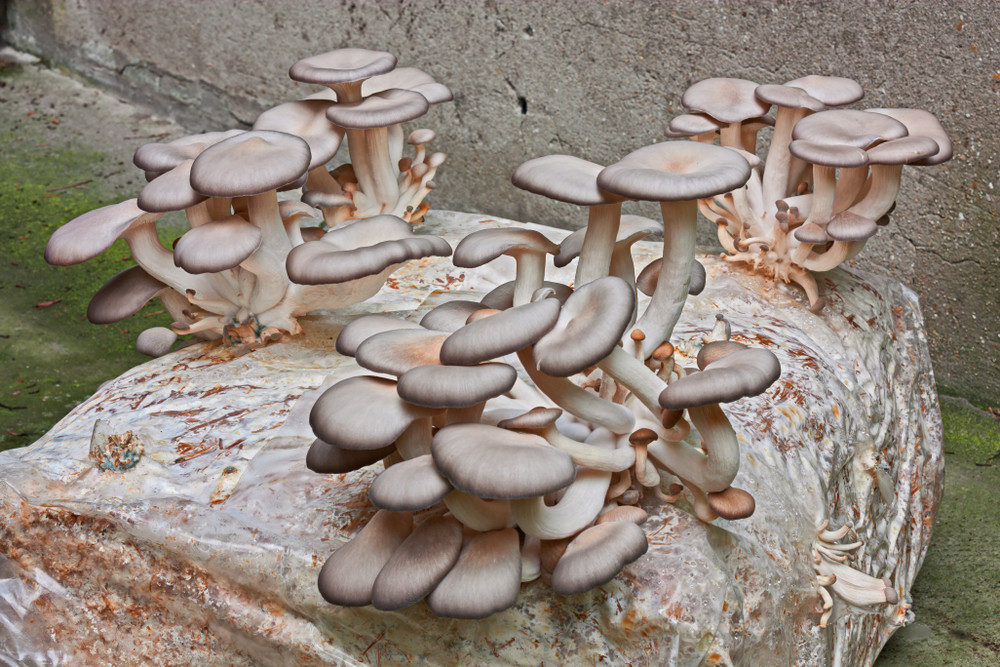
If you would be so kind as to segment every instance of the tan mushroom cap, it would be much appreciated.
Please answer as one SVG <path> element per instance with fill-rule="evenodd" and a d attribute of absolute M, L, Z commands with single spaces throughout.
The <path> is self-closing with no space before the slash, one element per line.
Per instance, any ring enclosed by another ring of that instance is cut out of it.
<path fill-rule="evenodd" d="M 439 331 L 453 332 L 464 326 L 472 314 L 480 310 L 484 309 L 484 305 L 476 301 L 457 299 L 439 305 L 426 313 L 420 321 L 420 326 Z"/>
<path fill-rule="evenodd" d="M 571 541 L 553 571 L 552 586 L 561 595 L 575 595 L 602 585 L 615 577 L 625 566 L 641 557 L 648 549 L 648 543 L 644 531 L 634 523 L 626 521 L 611 521 L 587 528 Z"/>
<path fill-rule="evenodd" d="M 381 570 L 412 530 L 413 521 L 411 514 L 379 510 L 354 538 L 337 549 L 324 565 L 318 577 L 318 587 L 323 598 L 332 604 L 344 606 L 362 606 L 371 604 L 374 583 Z"/>
<path fill-rule="evenodd" d="M 87 310 L 87 319 L 93 324 L 106 324 L 119 321 L 135 313 L 167 286 L 151 276 L 138 266 L 133 266 L 120 272 L 108 280 L 92 297 Z"/>
<path fill-rule="evenodd" d="M 735 78 L 711 78 L 697 82 L 689 87 L 682 96 L 682 104 L 688 109 L 704 113 L 723 123 L 735 123 L 766 114 L 769 108 L 768 104 L 760 101 L 755 96 L 755 90 L 758 86 L 756 82 Z"/>
<path fill-rule="evenodd" d="M 327 474 L 344 474 L 371 465 L 392 454 L 397 450 L 394 444 L 382 448 L 371 450 L 350 450 L 335 446 L 316 438 L 307 452 L 306 462 L 307 468 L 313 472 Z"/>
<path fill-rule="evenodd" d="M 521 561 L 518 531 L 511 528 L 476 534 L 465 543 L 455 565 L 427 598 L 427 603 L 431 611 L 438 616 L 463 619 L 473 619 L 484 618 L 510 607 L 516 602 L 521 586 Z"/>
<path fill-rule="evenodd" d="M 854 242 L 868 239 L 876 233 L 878 226 L 875 220 L 845 210 L 833 217 L 828 223 L 825 228 L 826 233 L 834 240 L 846 242 Z"/>
<path fill-rule="evenodd" d="M 754 92 L 757 98 L 771 105 L 789 108 L 802 108 L 814 111 L 826 110 L 826 105 L 799 87 L 788 85 L 765 84 L 757 87 Z"/>
<path fill-rule="evenodd" d="M 696 362 L 699 370 L 703 370 L 709 365 L 729 355 L 742 350 L 748 349 L 746 345 L 733 341 L 721 340 L 706 342 L 699 351 L 696 358 Z"/>
<path fill-rule="evenodd" d="M 441 501 L 452 489 L 447 480 L 438 473 L 430 453 L 394 464 L 377 476 L 369 488 L 369 498 L 376 507 L 394 511 L 418 511 L 432 506 Z"/>
<path fill-rule="evenodd" d="M 420 329 L 420 325 L 412 322 L 385 315 L 366 315 L 351 322 L 342 329 L 335 343 L 335 349 L 340 354 L 353 357 L 359 345 L 372 336 L 382 332 L 401 329 Z"/>
<path fill-rule="evenodd" d="M 673 382 L 660 394 L 659 401 L 662 407 L 669 410 L 681 409 L 734 401 L 741 398 L 760 394 L 781 376 L 781 367 L 775 355 L 768 350 L 757 348 L 748 348 L 730 354 L 707 366 L 703 371 L 691 373 Z"/>
<path fill-rule="evenodd" d="M 867 165 L 869 161 L 868 154 L 862 149 L 844 144 L 824 144 L 801 139 L 796 139 L 789 143 L 789 152 L 796 157 L 811 164 L 830 167 L 858 167 Z"/>
<path fill-rule="evenodd" d="M 440 351 L 441 363 L 468 366 L 491 360 L 525 348 L 535 343 L 554 326 L 559 317 L 560 303 L 556 298 L 547 298 L 508 309 L 487 317 L 472 322 L 452 333 L 443 344 Z"/>
<path fill-rule="evenodd" d="M 204 133 L 186 136 L 169 142 L 144 144 L 137 149 L 133 156 L 133 162 L 135 166 L 147 172 L 164 173 L 176 167 L 186 160 L 194 159 L 207 148 L 221 141 L 243 133 L 244 130 L 235 129 L 230 131 Z"/>
<path fill-rule="evenodd" d="M 745 184 L 752 171 L 746 160 L 735 151 L 710 144 L 688 141 L 673 141 L 655 144 L 638 149 L 602 171 L 598 178 L 598 186 L 633 199 L 655 201 L 687 201 L 705 198 L 731 191 Z"/>
<path fill-rule="evenodd" d="M 928 137 L 936 142 L 939 148 L 938 152 L 933 155 L 915 163 L 921 165 L 934 165 L 942 163 L 951 159 L 953 152 L 952 142 L 936 117 L 925 110 L 905 108 L 877 108 L 866 110 L 888 116 L 904 124 L 910 135 Z"/>
<path fill-rule="evenodd" d="M 517 377 L 516 371 L 510 366 L 502 363 L 488 363 L 469 366 L 425 365 L 412 368 L 401 375 L 397 389 L 399 396 L 411 404 L 434 408 L 457 408 L 473 406 L 505 393 L 512 388 Z"/>
<path fill-rule="evenodd" d="M 729 487 L 723 491 L 707 494 L 707 501 L 711 509 L 723 519 L 734 520 L 746 518 L 752 515 L 755 510 L 755 501 L 752 495 L 744 490 L 733 487 Z"/>
<path fill-rule="evenodd" d="M 138 208 L 151 212 L 158 212 L 179 211 L 204 201 L 207 197 L 195 191 L 190 184 L 190 172 L 194 160 L 185 160 L 172 169 L 162 174 L 143 187 L 137 199 Z"/>
<path fill-rule="evenodd" d="M 165 327 L 151 327 L 141 332 L 136 340 L 136 348 L 138 352 L 153 357 L 160 357 L 170 352 L 173 344 L 177 339 L 178 335 L 170 329 Z"/>
<path fill-rule="evenodd" d="M 147 220 L 159 218 L 158 214 L 151 214 L 139 209 L 136 198 L 95 209 L 83 214 L 61 226 L 52 234 L 45 247 L 44 257 L 47 263 L 57 266 L 70 266 L 86 261 L 104 252 L 134 224 L 141 222 L 140 218 L 148 216 Z"/>
<path fill-rule="evenodd" d="M 326 114 L 328 119 L 337 126 L 350 129 L 367 129 L 387 127 L 412 120 L 425 114 L 429 108 L 428 100 L 417 92 L 398 89 L 392 89 L 377 93 L 358 101 L 339 103 L 328 107 Z"/>
<path fill-rule="evenodd" d="M 432 592 L 457 562 L 463 545 L 462 526 L 453 516 L 431 517 L 417 526 L 395 551 L 383 567 L 375 581 L 372 592 L 372 605 L 381 610 L 396 610 L 415 604 Z"/>
<path fill-rule="evenodd" d="M 371 371 L 399 376 L 416 367 L 441 363 L 438 356 L 442 345 L 449 333 L 408 328 L 388 331 L 370 336 L 357 347 L 354 356 L 359 365 Z"/>
<path fill-rule="evenodd" d="M 316 436 L 326 442 L 345 449 L 360 450 L 381 449 L 396 441 L 399 437 L 414 420 L 433 415 L 435 411 L 405 403 L 396 393 L 396 381 L 370 376 L 356 376 L 339 381 L 324 392 L 315 403 L 310 414 L 309 423 Z"/>
<path fill-rule="evenodd" d="M 562 307 L 557 323 L 534 345 L 534 356 L 537 368 L 547 375 L 565 377 L 579 372 L 599 362 L 610 354 L 617 344 L 631 320 L 635 304 L 635 295 L 631 286 L 622 279 L 612 276 L 607 276 L 586 284 L 575 291 Z"/>
<path fill-rule="evenodd" d="M 252 130 L 219 142 L 208 148 L 196 158 L 192 167 L 190 181 L 193 188 L 202 194 L 213 197 L 232 197 L 249 196 L 274 190 L 299 178 L 308 170 L 311 160 L 310 148 L 303 139 L 283 132 Z"/>
<path fill-rule="evenodd" d="M 311 155 L 309 169 L 325 164 L 333 158 L 340 146 L 344 133 L 343 129 L 330 122 L 325 115 L 332 102 L 324 100 L 300 100 L 282 104 L 264 111 L 258 116 L 253 125 L 253 130 L 265 130 L 282 132 L 300 137 L 308 144 Z"/>
<path fill-rule="evenodd" d="M 558 247 L 539 232 L 533 230 L 517 228 L 495 228 L 476 231 L 464 237 L 455 249 L 453 260 L 455 266 L 463 268 L 474 268 L 487 263 L 505 254 L 514 254 L 523 251 L 555 254 Z"/>
<path fill-rule="evenodd" d="M 919 164 L 935 155 L 939 152 L 938 144 L 928 136 L 907 136 L 902 138 L 884 142 L 866 150 L 871 164 L 895 165 L 915 163 Z"/>
<path fill-rule="evenodd" d="M 444 427 L 434 435 L 431 450 L 437 469 L 458 489 L 480 498 L 491 499 L 512 499 L 542 496 L 568 486 L 575 478 L 575 466 L 567 453 L 550 446 L 542 437 L 478 423 L 460 423 Z"/>
<path fill-rule="evenodd" d="M 694 114 L 683 114 L 674 118 L 668 123 L 667 130 L 667 136 L 671 138 L 681 138 L 718 132 L 724 123 L 722 123 L 705 114 L 696 113 Z"/>
<path fill-rule="evenodd" d="M 555 154 L 528 160 L 517 167 L 510 178 L 515 187 L 555 200 L 582 206 L 592 206 L 623 201 L 620 196 L 603 191 L 596 186 L 596 179 L 603 166 L 574 156 Z"/>
<path fill-rule="evenodd" d="M 630 245 L 649 235 L 658 233 L 662 231 L 662 223 L 642 216 L 628 214 L 621 216 L 616 239 L 616 245 L 622 243 Z M 560 268 L 567 265 L 581 253 L 587 228 L 583 227 L 566 236 L 559 245 L 559 251 L 553 259 L 553 264 Z"/>
<path fill-rule="evenodd" d="M 233 268 L 251 256 L 260 246 L 262 239 L 261 230 L 238 215 L 233 215 L 221 220 L 211 221 L 190 229 L 176 241 L 173 257 L 176 265 L 193 274 L 213 273 Z"/>
<path fill-rule="evenodd" d="M 324 85 L 333 85 L 364 80 L 391 70 L 396 66 L 396 57 L 390 53 L 357 48 L 343 48 L 301 59 L 291 66 L 289 73 L 290 78 L 296 81 Z"/>
<path fill-rule="evenodd" d="M 499 310 L 505 310 L 513 307 L 513 298 L 515 286 L 515 281 L 508 281 L 495 288 L 485 295 L 481 301 L 482 306 Z M 548 281 L 543 281 L 541 289 L 549 289 L 553 290 L 553 297 L 557 299 L 562 303 L 569 297 L 573 290 L 569 286 L 559 283 Z"/>
<path fill-rule="evenodd" d="M 640 507 L 631 505 L 623 505 L 612 508 L 597 518 L 596 524 L 601 524 L 620 521 L 629 522 L 640 525 L 646 521 L 648 517 L 648 513 Z"/>
<path fill-rule="evenodd" d="M 555 424 L 561 415 L 563 411 L 557 408 L 549 408 L 538 406 L 522 414 L 499 421 L 496 425 L 500 428 L 515 430 L 527 430 L 531 431 L 544 429 Z"/>
<path fill-rule="evenodd" d="M 790 87 L 795 87 L 804 90 L 807 94 L 828 106 L 840 106 L 858 101 L 864 96 L 864 91 L 860 84 L 851 79 L 843 77 L 816 75 L 808 75 L 787 82 L 783 85 Z"/>
<path fill-rule="evenodd" d="M 792 139 L 803 140 L 816 144 L 849 146 L 861 149 L 866 149 L 882 141 L 899 138 L 907 135 L 907 129 L 902 123 L 882 114 L 848 109 L 833 109 L 812 114 L 797 122 L 793 130 Z"/>

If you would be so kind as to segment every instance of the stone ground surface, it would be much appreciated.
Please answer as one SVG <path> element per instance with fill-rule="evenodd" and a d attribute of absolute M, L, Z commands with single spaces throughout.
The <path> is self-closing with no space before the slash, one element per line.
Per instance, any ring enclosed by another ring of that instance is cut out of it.
<path fill-rule="evenodd" d="M 54 269 L 41 262 L 41 249 L 50 232 L 67 218 L 104 203 L 130 196 L 138 179 L 126 176 L 133 147 L 176 127 L 46 70 L 6 64 L 0 84 L 0 148 L 4 156 L 0 186 L 0 242 L 10 267 L 0 280 L 0 361 L 5 371 L 0 378 L 0 447 L 29 444 L 105 380 L 144 360 L 131 349 L 135 334 L 153 321 L 166 322 L 153 306 L 118 327 L 93 327 L 81 318 L 90 295 L 100 283 L 123 266 L 127 248 L 111 250 L 105 257 L 81 267 Z M 994 495 L 1000 484 L 1000 469 L 994 465 L 1000 434 L 995 418 L 960 401 L 943 401 L 947 466 L 945 497 L 925 565 L 913 591 L 917 623 L 897 633 L 879 658 L 883 664 L 982 664 L 1000 660 L 1000 597 L 997 592 L 1000 564 L 995 545 L 1000 543 L 1000 520 Z M 63 300 L 42 309 L 36 306 L 55 299 Z M 77 187 L 63 187 L 94 179 Z"/>
<path fill-rule="evenodd" d="M 735 76 L 775 84 L 810 73 L 856 77 L 867 92 L 861 105 L 926 108 L 937 115 L 956 141 L 955 160 L 940 167 L 907 169 L 893 224 L 869 242 L 858 263 L 890 271 L 920 295 L 939 381 L 953 394 L 995 403 L 1000 399 L 1000 331 L 987 324 L 1000 321 L 1000 281 L 983 280 L 1000 256 L 1000 190 L 1000 16 L 996 0 L 852 0 L 848 2 L 772 0 L 674 0 L 670 2 L 473 0 L 377 0 L 278 0 L 219 2 L 9 0 L 5 35 L 12 43 L 178 119 L 190 129 L 218 129 L 252 121 L 261 109 L 305 92 L 286 78 L 287 68 L 298 58 L 345 45 L 385 49 L 397 54 L 401 63 L 425 68 L 456 91 L 456 102 L 435 107 L 423 122 L 439 132 L 434 146 L 450 155 L 438 178 L 437 206 L 567 227 L 580 225 L 580 211 L 509 187 L 509 174 L 521 161 L 549 153 L 569 153 L 606 164 L 632 149 L 662 139 L 665 123 L 678 110 L 681 93 L 692 81 L 713 76 Z M 715 231 L 705 226 L 701 242 L 710 243 Z"/>

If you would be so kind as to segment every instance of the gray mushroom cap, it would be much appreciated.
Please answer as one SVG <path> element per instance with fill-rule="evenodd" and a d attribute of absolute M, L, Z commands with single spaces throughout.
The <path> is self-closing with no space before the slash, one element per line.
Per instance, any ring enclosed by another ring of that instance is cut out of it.
<path fill-rule="evenodd" d="M 707 280 L 706 270 L 703 264 L 696 260 L 691 260 L 691 272 L 688 293 L 691 295 L 698 295 L 704 290 Z"/>
<path fill-rule="evenodd" d="M 289 77 L 298 82 L 326 85 L 333 85 L 360 81 L 392 70 L 396 64 L 396 57 L 390 53 L 357 48 L 343 48 L 299 60 L 289 68 Z"/>
<path fill-rule="evenodd" d="M 714 340 L 706 343 L 702 346 L 697 355 L 696 362 L 699 370 L 703 370 L 711 364 L 733 353 L 748 349 L 746 345 L 734 341 L 724 340 Z"/>
<path fill-rule="evenodd" d="M 734 78 L 711 78 L 697 82 L 689 87 L 682 96 L 682 104 L 688 109 L 704 113 L 723 123 L 735 123 L 766 114 L 769 108 L 768 104 L 757 99 L 754 94 L 758 84 L 749 80 Z"/>
<path fill-rule="evenodd" d="M 262 236 L 260 229 L 236 214 L 222 220 L 211 221 L 190 229 L 177 240 L 174 251 L 174 264 L 189 272 L 196 274 L 217 272 L 233 268 L 251 256 L 260 247 Z"/>
<path fill-rule="evenodd" d="M 303 139 L 287 133 L 263 130 L 251 130 L 221 141 L 208 148 L 197 157 L 192 165 L 190 181 L 192 187 L 202 194 L 213 197 L 232 197 L 249 196 L 274 190 L 299 178 L 309 169 L 311 158 L 309 146 Z"/>
<path fill-rule="evenodd" d="M 450 335 L 441 347 L 440 353 L 441 363 L 466 366 L 501 357 L 532 345 L 554 326 L 559 317 L 560 303 L 556 298 L 547 298 L 508 309 L 468 324 Z"/>
<path fill-rule="evenodd" d="M 655 291 L 662 265 L 662 258 L 656 258 L 644 267 L 636 277 L 636 288 L 642 293 L 651 297 Z M 691 260 L 691 271 L 688 291 L 688 295 L 698 295 L 703 291 L 707 283 L 707 276 L 704 266 L 698 260 Z"/>
<path fill-rule="evenodd" d="M 323 598 L 332 604 L 344 606 L 362 606 L 371 604 L 374 583 L 381 570 L 412 530 L 413 519 L 410 514 L 380 510 L 354 538 L 337 549 L 324 565 L 318 577 L 318 587 Z"/>
<path fill-rule="evenodd" d="M 814 245 L 826 243 L 831 240 L 825 228 L 811 222 L 796 228 L 793 232 L 794 237 L 801 242 Z"/>
<path fill-rule="evenodd" d="M 327 474 L 344 474 L 370 465 L 392 454 L 397 450 L 394 444 L 382 448 L 370 450 L 350 450 L 335 446 L 316 438 L 307 452 L 306 461 L 307 468 L 313 472 Z"/>
<path fill-rule="evenodd" d="M 178 338 L 177 334 L 169 328 L 163 327 L 151 327 L 141 332 L 136 339 L 136 349 L 141 353 L 153 357 L 160 357 L 170 352 L 173 344 Z"/>
<path fill-rule="evenodd" d="M 449 335 L 445 332 L 430 331 L 421 328 L 407 329 L 388 331 L 370 336 L 357 347 L 354 357 L 360 366 L 372 371 L 400 376 L 410 370 L 420 366 L 440 363 L 439 354 L 442 344 Z"/>
<path fill-rule="evenodd" d="M 118 203 L 92 210 L 77 217 L 58 228 L 52 235 L 46 245 L 44 255 L 46 262 L 58 266 L 70 266 L 86 261 L 104 252 L 134 224 L 141 222 L 141 218 L 154 221 L 160 215 L 147 213 L 138 207 L 136 198 Z"/>
<path fill-rule="evenodd" d="M 501 363 L 487 363 L 469 366 L 426 365 L 413 368 L 403 373 L 399 380 L 397 390 L 401 398 L 409 403 L 434 408 L 457 408 L 475 406 L 512 389 L 517 376 L 516 372 L 511 366 Z"/>
<path fill-rule="evenodd" d="M 456 299 L 439 305 L 426 313 L 420 321 L 420 326 L 430 329 L 441 331 L 453 332 L 464 326 L 469 318 L 473 313 L 483 309 L 484 305 L 475 301 Z"/>
<path fill-rule="evenodd" d="M 759 86 L 754 90 L 757 98 L 769 104 L 787 108 L 803 108 L 812 111 L 826 110 L 826 104 L 810 95 L 803 88 L 787 85 L 764 84 Z"/>
<path fill-rule="evenodd" d="M 587 591 L 610 581 L 628 564 L 638 559 L 648 550 L 648 543 L 644 531 L 635 523 L 623 521 L 613 521 L 595 525 L 583 531 L 570 542 L 552 573 L 552 586 L 561 595 L 573 595 Z"/>
<path fill-rule="evenodd" d="M 485 295 L 481 301 L 482 306 L 499 310 L 505 310 L 513 307 L 513 298 L 515 286 L 515 281 L 508 281 L 495 288 Z M 548 288 L 553 290 L 553 297 L 557 299 L 562 303 L 569 297 L 573 290 L 569 286 L 559 283 L 548 281 L 543 281 L 541 289 Z"/>
<path fill-rule="evenodd" d="M 556 408 L 549 408 L 538 406 L 522 414 L 499 421 L 496 425 L 500 428 L 515 430 L 541 430 L 553 426 L 562 414 L 563 410 Z"/>
<path fill-rule="evenodd" d="M 415 604 L 431 593 L 457 562 L 463 545 L 462 526 L 453 516 L 431 517 L 418 525 L 394 552 L 391 558 L 383 567 L 375 581 L 372 593 L 372 605 L 381 610 L 396 610 Z"/>
<path fill-rule="evenodd" d="M 367 129 L 387 127 L 415 119 L 425 114 L 430 107 L 426 98 L 417 92 L 398 89 L 392 89 L 377 93 L 355 102 L 344 102 L 329 106 L 325 114 L 331 122 L 340 127 L 351 129 Z"/>
<path fill-rule="evenodd" d="M 433 415 L 435 411 L 405 403 L 396 393 L 396 381 L 370 376 L 356 376 L 339 381 L 324 392 L 315 403 L 310 414 L 309 422 L 313 431 L 321 440 L 344 449 L 361 450 L 380 449 L 396 441 L 415 419 Z"/>
<path fill-rule="evenodd" d="M 141 209 L 151 212 L 165 212 L 182 210 L 195 205 L 208 198 L 193 189 L 190 184 L 190 172 L 194 160 L 185 160 L 177 166 L 156 178 L 143 187 L 137 199 L 137 204 Z"/>
<path fill-rule="evenodd" d="M 550 446 L 542 437 L 477 423 L 460 423 L 444 427 L 434 435 L 431 450 L 437 469 L 458 489 L 480 498 L 493 499 L 512 499 L 542 496 L 568 486 L 575 479 L 575 467 L 568 453 Z"/>
<path fill-rule="evenodd" d="M 790 153 L 796 157 L 811 164 L 830 167 L 858 167 L 867 165 L 869 161 L 868 154 L 862 149 L 844 144 L 826 144 L 800 139 L 791 141 L 788 147 Z"/>
<path fill-rule="evenodd" d="M 173 169 L 185 161 L 194 159 L 207 148 L 221 141 L 243 133 L 244 130 L 235 129 L 230 131 L 213 132 L 191 135 L 168 142 L 146 144 L 138 148 L 133 156 L 133 164 L 146 172 L 161 174 Z"/>
<path fill-rule="evenodd" d="M 953 145 L 945 130 L 934 115 L 924 110 L 905 108 L 877 108 L 866 110 L 888 116 L 902 123 L 906 126 L 909 135 L 930 137 L 939 147 L 938 153 L 914 163 L 921 165 L 935 165 L 950 160 L 953 154 Z"/>
<path fill-rule="evenodd" d="M 884 142 L 866 150 L 870 164 L 896 165 L 905 164 L 920 164 L 939 152 L 938 144 L 930 137 L 922 136 L 908 136 Z"/>
<path fill-rule="evenodd" d="M 87 310 L 87 319 L 93 324 L 106 324 L 119 321 L 135 313 L 167 286 L 137 266 L 133 266 L 120 272 L 108 280 L 92 297 Z"/>
<path fill-rule="evenodd" d="M 861 149 L 866 149 L 882 141 L 899 138 L 907 135 L 907 129 L 902 123 L 882 114 L 848 109 L 833 109 L 812 114 L 797 122 L 793 130 L 792 139 L 803 140 L 818 144 L 850 146 Z"/>
<path fill-rule="evenodd" d="M 505 254 L 515 254 L 523 252 L 555 253 L 558 247 L 537 231 L 518 228 L 494 228 L 476 231 L 463 238 L 455 249 L 453 260 L 455 266 L 465 268 L 474 268 L 487 263 Z"/>
<path fill-rule="evenodd" d="M 854 242 L 868 239 L 876 233 L 878 226 L 874 220 L 845 210 L 833 217 L 826 226 L 825 231 L 834 240 L 846 242 Z"/>
<path fill-rule="evenodd" d="M 620 244 L 631 245 L 647 236 L 661 232 L 662 224 L 646 217 L 628 214 L 621 216 L 616 239 L 616 246 Z M 583 227 L 571 233 L 561 241 L 558 252 L 553 259 L 553 264 L 560 268 L 569 264 L 573 259 L 577 258 L 582 250 L 587 228 Z"/>
<path fill-rule="evenodd" d="M 429 74 L 415 67 L 401 67 L 386 73 L 375 76 L 365 81 L 362 85 L 362 95 L 366 97 L 376 93 L 392 89 L 402 89 L 420 93 L 431 105 L 453 100 L 453 95 L 450 89 L 437 81 Z"/>
<path fill-rule="evenodd" d="M 428 508 L 441 501 L 452 489 L 447 480 L 438 473 L 430 453 L 394 464 L 377 476 L 369 488 L 369 498 L 376 507 L 396 511 L 417 511 Z"/>
<path fill-rule="evenodd" d="M 808 75 L 787 82 L 783 85 L 790 87 L 795 87 L 804 90 L 807 94 L 828 106 L 839 106 L 852 103 L 861 99 L 864 94 L 862 87 L 854 80 L 842 77 L 815 75 Z"/>
<path fill-rule="evenodd" d="M 343 129 L 330 122 L 325 114 L 332 102 L 325 100 L 299 100 L 282 104 L 264 111 L 258 116 L 253 125 L 253 130 L 266 130 L 282 132 L 298 136 L 308 144 L 311 155 L 309 170 L 325 164 L 333 158 L 340 146 L 344 133 Z"/>
<path fill-rule="evenodd" d="M 740 154 L 730 149 L 700 142 L 684 141 L 671 141 L 651 145 L 636 150 L 602 171 L 598 178 L 598 186 L 633 199 L 655 201 L 687 201 L 705 198 L 731 191 L 744 185 L 750 177 L 751 167 Z"/>
<path fill-rule="evenodd" d="M 422 326 L 410 321 L 384 315 L 366 315 L 350 322 L 341 331 L 335 343 L 335 349 L 340 354 L 353 357 L 359 345 L 372 336 L 382 332 L 403 329 L 418 329 Z"/>
<path fill-rule="evenodd" d="M 529 160 L 518 166 L 512 174 L 511 181 L 515 187 L 559 201 L 582 206 L 592 206 L 623 201 L 620 196 L 604 191 L 597 187 L 596 178 L 604 167 L 571 155 L 553 154 Z"/>
<path fill-rule="evenodd" d="M 568 376 L 579 372 L 597 363 L 609 355 L 630 323 L 635 303 L 635 295 L 631 286 L 622 279 L 612 276 L 606 276 L 582 286 L 574 292 L 562 307 L 557 324 L 534 345 L 534 356 L 538 369 L 546 374 L 554 376 Z"/>
<path fill-rule="evenodd" d="M 329 193 L 317 190 L 311 190 L 304 193 L 302 197 L 302 201 L 307 204 L 316 208 L 323 209 L 336 208 L 342 206 L 353 206 L 353 199 L 342 193 Z"/>
<path fill-rule="evenodd" d="M 476 534 L 465 543 L 455 565 L 427 598 L 427 603 L 431 611 L 438 616 L 463 619 L 473 619 L 484 618 L 512 606 L 516 602 L 521 586 L 521 561 L 518 531 L 511 528 Z"/>
<path fill-rule="evenodd" d="M 671 138 L 681 138 L 699 135 L 709 134 L 718 132 L 724 123 L 719 122 L 707 115 L 699 113 L 689 114 L 680 115 L 674 118 L 668 123 L 667 136 Z"/>
<path fill-rule="evenodd" d="M 709 365 L 702 371 L 692 373 L 671 383 L 659 396 L 660 405 L 666 409 L 681 409 L 734 401 L 741 398 L 760 394 L 780 377 L 781 368 L 776 356 L 768 350 L 757 348 L 748 348 L 728 355 Z"/>

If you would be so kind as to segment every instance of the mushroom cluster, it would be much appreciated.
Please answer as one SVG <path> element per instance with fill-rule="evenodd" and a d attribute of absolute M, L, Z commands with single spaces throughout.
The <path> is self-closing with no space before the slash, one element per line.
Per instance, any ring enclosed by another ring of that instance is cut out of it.
<path fill-rule="evenodd" d="M 697 200 L 740 187 L 750 176 L 750 165 L 737 151 L 703 143 L 678 141 L 641 148 L 608 168 L 570 156 L 554 155 L 527 161 L 512 176 L 517 187 L 589 208 L 589 226 L 556 243 L 534 229 L 488 228 L 471 233 L 457 245 L 452 260 L 458 267 L 478 267 L 505 255 L 515 259 L 515 277 L 480 300 L 451 300 L 427 312 L 418 323 L 382 315 L 363 316 L 344 327 L 335 348 L 372 373 L 341 380 L 325 391 L 312 408 L 310 422 L 316 438 L 307 455 L 307 467 L 318 473 L 341 474 L 383 461 L 385 468 L 372 482 L 367 493 L 377 512 L 367 525 L 328 559 L 318 578 L 322 597 L 337 605 L 399 609 L 425 600 L 432 613 L 455 618 L 481 618 L 515 604 L 521 581 L 544 580 L 560 595 L 575 595 L 608 582 L 649 548 L 642 526 L 650 504 L 682 501 L 702 521 L 746 518 L 754 512 L 754 497 L 733 485 L 741 461 L 737 435 L 720 405 L 764 392 L 781 374 L 775 354 L 730 340 L 730 326 L 721 313 L 689 368 L 669 340 L 689 292 L 704 288 L 705 270 L 693 259 Z M 631 248 L 637 240 L 661 230 L 666 239 L 663 257 L 637 278 Z M 620 213 L 628 198 L 660 201 L 663 223 Z M 545 280 L 548 255 L 558 267 L 578 259 L 573 286 Z M 653 295 L 640 315 L 637 282 Z"/>
<path fill-rule="evenodd" d="M 744 79 L 714 78 L 695 83 L 684 92 L 681 102 L 689 112 L 671 119 L 666 134 L 673 138 L 689 137 L 711 145 L 717 138 L 722 145 L 741 152 L 753 170 L 750 179 L 738 188 L 699 199 L 697 208 L 716 225 L 726 260 L 745 264 L 758 273 L 784 283 L 795 283 L 803 289 L 814 313 L 824 306 L 813 273 L 828 271 L 856 256 L 878 229 L 888 224 L 898 192 L 903 165 L 937 165 L 952 158 L 952 143 L 934 115 L 919 109 L 898 108 L 840 109 L 863 98 L 863 90 L 856 81 L 840 77 L 809 75 L 778 85 L 761 85 Z M 758 131 L 772 125 L 773 132 L 764 162 L 757 157 Z M 766 115 L 774 106 L 775 116 Z"/>
<path fill-rule="evenodd" d="M 63 225 L 50 237 L 44 253 L 48 263 L 64 266 L 81 263 L 104 252 L 119 238 L 126 240 L 136 264 L 111 278 L 92 298 L 86 314 L 92 323 L 106 324 L 128 317 L 156 296 L 174 319 L 173 325 L 145 330 L 137 339 L 138 350 L 156 357 L 169 351 L 179 333 L 222 339 L 242 351 L 302 331 L 296 318 L 314 310 L 343 307 L 372 297 L 401 263 L 418 258 L 450 255 L 451 247 L 439 237 L 414 235 L 412 227 L 428 209 L 423 199 L 434 186 L 432 178 L 445 155 L 425 151 L 435 132 L 421 128 L 408 135 L 415 156 L 403 158 L 403 124 L 426 113 L 430 105 L 451 100 L 451 91 L 418 68 L 395 68 L 396 58 L 387 52 L 341 49 L 299 61 L 289 70 L 293 80 L 330 86 L 325 91 L 263 111 L 249 130 L 204 133 L 139 147 L 132 160 L 149 181 L 136 198 L 91 211 Z M 171 211 L 183 211 L 190 227 L 169 250 L 158 240 L 157 220 Z M 351 162 L 330 168 L 346 133 Z M 303 188 L 302 200 L 279 200 L 278 192 Z"/>

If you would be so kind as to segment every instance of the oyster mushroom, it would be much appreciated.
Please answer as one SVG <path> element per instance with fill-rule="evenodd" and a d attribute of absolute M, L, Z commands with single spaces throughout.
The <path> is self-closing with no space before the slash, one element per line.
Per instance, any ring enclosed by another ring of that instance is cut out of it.
<path fill-rule="evenodd" d="M 508 255 L 514 258 L 516 263 L 516 273 L 513 300 L 513 305 L 518 306 L 529 302 L 532 294 L 541 286 L 544 279 L 545 261 L 546 254 L 555 254 L 558 247 L 539 232 L 522 229 L 497 228 L 480 230 L 465 237 L 454 250 L 453 261 L 456 267 L 473 268 L 487 263 L 503 255 Z"/>

